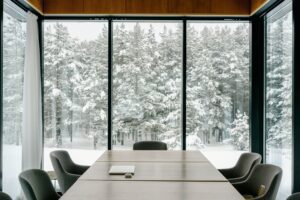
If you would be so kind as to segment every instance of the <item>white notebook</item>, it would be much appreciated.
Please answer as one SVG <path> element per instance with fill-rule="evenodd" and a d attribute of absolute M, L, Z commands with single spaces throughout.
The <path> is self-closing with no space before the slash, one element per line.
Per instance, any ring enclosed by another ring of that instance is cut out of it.
<path fill-rule="evenodd" d="M 123 175 L 128 173 L 133 174 L 134 174 L 135 168 L 135 166 L 111 166 L 110 171 L 109 169 L 109 174 L 112 175 Z"/>

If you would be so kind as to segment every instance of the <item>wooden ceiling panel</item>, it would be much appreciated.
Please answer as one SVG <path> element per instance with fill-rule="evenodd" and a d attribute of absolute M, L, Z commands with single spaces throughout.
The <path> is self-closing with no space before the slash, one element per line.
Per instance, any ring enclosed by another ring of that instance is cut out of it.
<path fill-rule="evenodd" d="M 168 11 L 168 0 L 126 0 L 126 4 L 125 2 L 126 8 L 125 7 L 126 14 L 154 14 L 167 13 Z"/>
<path fill-rule="evenodd" d="M 210 13 L 213 15 L 238 15 L 236 16 L 243 15 L 249 15 L 250 7 L 250 1 L 248 0 L 211 0 L 211 8 Z"/>
<path fill-rule="evenodd" d="M 144 15 L 142 14 L 176 15 L 200 15 L 213 16 L 220 15 L 227 16 L 225 15 L 238 16 L 248 16 L 259 8 L 269 0 L 28 0 L 39 9 L 43 10 L 45 14 L 112 14 L 137 14 Z M 44 1 L 44 4 L 40 3 Z"/>
<path fill-rule="evenodd" d="M 47 14 L 80 14 L 84 13 L 84 0 L 44 0 L 44 13 Z"/>
<path fill-rule="evenodd" d="M 168 13 L 175 14 L 192 14 L 194 15 L 199 14 L 203 15 L 204 14 L 209 14 L 210 12 L 210 1 L 206 0 L 169 0 L 168 3 Z"/>
<path fill-rule="evenodd" d="M 270 0 L 251 0 L 251 14 L 255 13 L 258 9 L 268 2 Z"/>
<path fill-rule="evenodd" d="M 42 0 L 28 0 L 28 3 L 38 11 L 41 13 L 43 13 L 44 1 Z"/>
<path fill-rule="evenodd" d="M 115 14 L 124 13 L 125 9 L 125 0 L 84 0 L 84 13 L 87 14 L 100 14 L 98 13 L 105 14 Z"/>

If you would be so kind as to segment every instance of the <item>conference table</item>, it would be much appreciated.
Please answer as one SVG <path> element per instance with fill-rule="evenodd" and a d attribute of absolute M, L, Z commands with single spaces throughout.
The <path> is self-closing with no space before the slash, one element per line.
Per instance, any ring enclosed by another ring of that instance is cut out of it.
<path fill-rule="evenodd" d="M 61 198 L 63 200 L 202 200 L 245 200 L 227 180 L 208 160 L 200 151 L 139 151 L 113 150 L 111 151 L 106 151 L 96 161 L 74 184 Z M 131 178 L 127 178 L 123 175 L 109 175 L 110 166 L 135 166 L 135 170 L 134 174 Z"/>

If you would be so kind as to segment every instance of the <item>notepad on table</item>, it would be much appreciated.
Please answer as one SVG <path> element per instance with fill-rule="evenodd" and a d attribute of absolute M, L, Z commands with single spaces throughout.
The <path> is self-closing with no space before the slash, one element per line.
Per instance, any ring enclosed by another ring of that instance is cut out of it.
<path fill-rule="evenodd" d="M 109 174 L 112 175 L 123 175 L 128 173 L 130 174 L 134 174 L 135 168 L 135 166 L 111 166 L 110 171 L 109 169 Z"/>

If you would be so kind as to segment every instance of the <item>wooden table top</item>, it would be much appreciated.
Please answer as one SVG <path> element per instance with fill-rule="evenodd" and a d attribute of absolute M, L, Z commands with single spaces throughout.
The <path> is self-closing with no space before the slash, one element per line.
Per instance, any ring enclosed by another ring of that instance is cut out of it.
<path fill-rule="evenodd" d="M 136 181 L 93 181 L 79 180 L 62 196 L 61 200 L 245 200 L 233 187 L 229 182 L 176 182 Z"/>
<path fill-rule="evenodd" d="M 158 162 L 138 162 L 134 163 L 130 162 L 97 162 L 89 168 L 80 178 L 82 180 L 112 180 L 135 181 L 204 181 L 209 181 L 213 182 L 218 181 L 228 181 L 211 163 L 207 162 L 192 163 L 166 162 L 162 163 Z M 125 178 L 124 175 L 109 175 L 109 171 L 111 166 L 117 166 L 120 165 L 135 165 L 135 174 L 130 178 Z"/>
<path fill-rule="evenodd" d="M 98 162 L 209 162 L 205 156 L 199 151 L 139 151 L 117 150 L 114 150 L 110 151 L 105 151 L 102 155 L 97 161 Z"/>
<path fill-rule="evenodd" d="M 245 200 L 234 188 L 205 157 L 200 151 L 106 151 L 75 183 L 61 198 L 63 200 Z M 114 175 L 112 176 L 108 174 L 111 165 L 133 165 L 136 167 L 134 176 L 129 180 L 124 178 L 124 176 Z"/>

